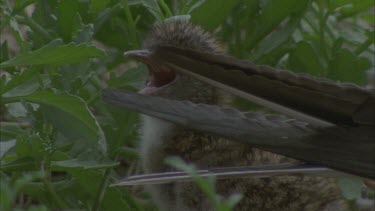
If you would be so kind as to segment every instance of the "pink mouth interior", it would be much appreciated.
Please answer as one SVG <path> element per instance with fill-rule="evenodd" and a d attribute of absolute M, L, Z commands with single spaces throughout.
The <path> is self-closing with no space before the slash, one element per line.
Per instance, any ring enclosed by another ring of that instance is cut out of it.
<path fill-rule="evenodd" d="M 139 93 L 147 95 L 150 95 L 157 90 L 162 87 L 167 85 L 171 83 L 175 80 L 176 76 L 175 72 L 173 71 L 161 71 L 160 69 L 157 71 L 153 71 L 151 67 L 149 67 L 150 73 L 150 75 L 149 82 L 147 83 L 145 88 L 139 91 Z"/>

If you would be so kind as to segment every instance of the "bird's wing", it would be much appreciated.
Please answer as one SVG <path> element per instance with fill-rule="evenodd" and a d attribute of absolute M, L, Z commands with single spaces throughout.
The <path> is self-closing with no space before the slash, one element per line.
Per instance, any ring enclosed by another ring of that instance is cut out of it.
<path fill-rule="evenodd" d="M 322 129 L 309 124 L 291 119 L 287 119 L 277 115 L 266 115 L 254 112 L 243 113 L 233 108 L 222 108 L 217 106 L 201 104 L 196 104 L 186 101 L 179 101 L 169 100 L 157 97 L 144 96 L 139 94 L 124 91 L 108 90 L 103 91 L 103 99 L 108 103 L 123 107 L 145 114 L 173 122 L 189 128 L 222 136 L 249 144 L 259 148 L 289 157 L 312 163 L 323 165 L 335 169 L 365 177 L 371 178 L 375 178 L 375 141 L 374 143 L 375 132 L 374 128 L 370 126 L 352 127 L 340 127 L 336 126 Z"/>
<path fill-rule="evenodd" d="M 239 60 L 235 58 L 223 55 L 202 53 L 191 50 L 172 47 L 160 47 L 154 51 L 152 56 L 159 62 L 176 70 L 191 75 L 212 85 L 223 89 L 234 94 L 282 113 L 315 125 L 326 126 L 331 126 L 335 124 L 343 125 L 370 125 L 375 127 L 375 94 L 371 91 L 352 84 L 344 83 L 339 84 L 326 79 L 312 77 L 305 74 L 296 74 L 289 71 L 281 70 L 277 70 L 267 66 L 257 66 L 247 61 Z"/>
<path fill-rule="evenodd" d="M 197 170 L 194 175 L 202 177 L 210 177 L 214 176 L 216 179 L 237 178 L 260 178 L 276 176 L 295 175 L 325 176 L 330 177 L 347 177 L 353 176 L 324 167 L 297 163 L 283 163 L 285 164 L 270 165 L 252 166 L 232 167 L 216 168 Z M 158 184 L 178 182 L 193 181 L 193 175 L 180 171 L 173 171 L 175 172 L 151 173 L 153 174 L 136 175 L 124 178 L 112 186 L 128 186 L 135 185 Z"/>

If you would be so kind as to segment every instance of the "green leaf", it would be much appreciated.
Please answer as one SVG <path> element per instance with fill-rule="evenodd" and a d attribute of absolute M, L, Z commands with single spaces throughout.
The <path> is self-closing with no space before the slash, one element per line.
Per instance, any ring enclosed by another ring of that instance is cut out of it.
<path fill-rule="evenodd" d="M 58 21 L 59 33 L 65 41 L 70 41 L 72 36 L 73 32 L 77 30 L 78 23 L 76 22 L 77 18 L 76 18 L 78 10 L 78 1 L 74 0 L 62 0 L 64 1 L 59 1 L 58 10 Z"/>
<path fill-rule="evenodd" d="M 374 1 L 372 0 L 351 0 L 349 7 L 343 7 L 339 10 L 340 14 L 341 15 L 337 18 L 340 20 L 345 18 L 352 17 L 357 14 L 364 11 L 365 10 L 369 9 L 370 7 L 374 7 Z"/>
<path fill-rule="evenodd" d="M 75 43 L 89 43 L 92 39 L 94 32 L 94 28 L 93 24 L 90 24 L 83 26 L 73 37 L 72 41 Z"/>
<path fill-rule="evenodd" d="M 102 11 L 107 8 L 107 6 L 110 1 L 111 0 L 91 0 L 90 3 L 91 3 L 90 6 L 90 11 L 92 15 L 93 16 L 95 17 L 96 16 Z"/>
<path fill-rule="evenodd" d="M 110 81 L 108 81 L 108 85 L 111 87 L 118 88 L 130 87 L 134 90 L 138 90 L 145 86 L 144 85 L 144 84 L 146 80 L 148 71 L 146 66 L 144 65 L 140 65 L 136 67 L 126 70 L 122 75 L 118 76 L 111 74 Z"/>
<path fill-rule="evenodd" d="M 192 18 L 191 17 L 190 15 L 176 15 L 178 16 L 174 16 L 164 19 L 164 22 L 168 22 L 181 21 L 188 21 Z"/>
<path fill-rule="evenodd" d="M 2 163 L 0 166 L 0 170 L 3 171 L 9 172 L 14 171 L 20 171 L 22 172 L 32 170 L 36 170 L 37 168 L 35 161 L 32 158 L 28 157 L 22 157 L 8 163 Z"/>
<path fill-rule="evenodd" d="M 352 0 L 328 0 L 328 8 L 332 11 L 337 8 L 350 4 L 354 1 Z"/>
<path fill-rule="evenodd" d="M 243 197 L 241 194 L 232 194 L 227 200 L 225 204 L 230 210 L 234 209 L 236 205 L 240 202 Z"/>
<path fill-rule="evenodd" d="M 16 1 L 14 2 L 13 11 L 16 12 L 21 10 L 24 9 L 31 4 L 35 3 L 38 0 L 25 0 L 21 1 Z"/>
<path fill-rule="evenodd" d="M 77 158 L 67 160 L 57 161 L 53 161 L 52 164 L 52 169 L 57 171 L 66 170 L 69 168 L 75 168 L 92 169 L 107 168 L 116 166 L 118 163 L 114 161 L 109 160 L 107 157 L 104 157 L 101 151 L 93 149 L 89 149 L 84 152 L 80 154 Z"/>
<path fill-rule="evenodd" d="M 72 139 L 76 139 L 88 145 L 86 147 L 95 146 L 98 144 L 104 151 L 106 148 L 106 144 L 101 130 L 94 116 L 88 108 L 85 102 L 79 97 L 68 94 L 60 93 L 58 94 L 51 91 L 39 91 L 27 96 L 18 97 L 15 99 L 23 100 L 39 104 L 46 117 L 53 125 L 56 128 L 67 137 Z"/>
<path fill-rule="evenodd" d="M 330 63 L 330 68 L 328 76 L 333 79 L 347 82 L 351 82 L 359 84 L 364 85 L 366 81 L 366 72 L 373 64 L 366 58 L 356 56 L 347 49 L 343 49 L 337 53 L 334 57 Z"/>
<path fill-rule="evenodd" d="M 277 0 L 267 0 L 265 4 L 261 10 L 259 15 L 254 17 L 253 21 L 255 25 L 248 26 L 251 28 L 249 36 L 250 38 L 246 45 L 250 49 L 254 47 L 259 41 L 265 38 L 265 36 L 272 32 L 283 20 L 292 15 L 301 14 L 309 4 L 310 0 L 282 0 L 284 1 Z"/>
<path fill-rule="evenodd" d="M 143 6 L 159 21 L 164 20 L 164 15 L 158 3 L 157 4 L 157 0 L 141 0 Z"/>
<path fill-rule="evenodd" d="M 316 76 L 320 76 L 325 73 L 324 72 L 324 68 L 320 62 L 318 56 L 311 45 L 308 43 L 303 41 L 298 43 L 295 49 L 290 53 L 288 67 L 296 72 L 303 72 L 311 74 Z"/>
<path fill-rule="evenodd" d="M 1 126 L 0 131 L 0 144 L 4 141 L 9 141 L 16 140 L 17 137 L 21 135 L 25 135 L 26 134 L 26 130 L 23 130 L 20 126 L 20 124 L 14 123 L 16 124 L 11 124 L 5 125 L 4 122 Z M 0 146 L 0 151 L 4 150 L 1 147 Z"/>
<path fill-rule="evenodd" d="M 23 104 L 20 102 L 14 102 L 16 103 L 12 103 L 6 104 L 6 108 L 7 108 L 9 114 L 13 117 L 17 118 L 26 117 L 27 115 L 27 111 Z"/>
<path fill-rule="evenodd" d="M 190 1 L 181 7 L 180 14 L 190 14 L 196 9 L 200 7 L 206 0 L 192 0 Z"/>
<path fill-rule="evenodd" d="M 9 42 L 5 41 L 1 43 L 0 46 L 0 62 L 1 62 L 5 61 L 9 59 L 8 50 L 8 43 Z"/>
<path fill-rule="evenodd" d="M 375 43 L 375 31 L 369 31 L 365 34 L 367 35 L 367 40 L 359 45 L 358 45 L 356 50 L 355 51 L 355 55 L 359 55 L 364 51 L 370 48 L 368 47 Z"/>
<path fill-rule="evenodd" d="M 142 4 L 142 0 L 126 0 L 128 1 L 128 5 L 130 6 L 134 5 L 138 5 Z"/>
<path fill-rule="evenodd" d="M 126 189 L 121 189 L 114 187 L 108 187 L 105 192 L 102 204 L 102 210 L 134 210 L 136 211 L 141 210 L 138 205 L 127 191 Z M 95 197 L 99 189 L 103 179 L 103 175 L 100 171 L 91 169 L 85 170 L 75 168 L 68 170 L 68 173 L 72 175 L 77 181 L 80 186 L 80 190 L 85 192 L 91 199 Z M 87 198 L 84 199 L 87 200 Z"/>
<path fill-rule="evenodd" d="M 12 208 L 17 195 L 15 190 L 11 187 L 11 183 L 10 179 L 3 177 L 1 177 L 0 180 L 0 201 L 2 202 L 0 205 L 0 210 L 11 210 Z"/>
<path fill-rule="evenodd" d="M 292 34 L 295 30 L 296 26 L 298 25 L 299 21 L 295 19 L 292 19 L 287 25 L 280 30 L 267 36 L 258 46 L 252 54 L 253 61 L 254 60 L 263 59 L 264 55 L 269 54 L 273 51 L 279 47 L 283 47 L 283 49 L 287 49 L 284 46 L 280 46 L 283 44 L 288 40 L 290 39 Z"/>
<path fill-rule="evenodd" d="M 16 145 L 15 146 L 15 150 L 19 157 L 30 157 L 36 160 L 40 160 L 45 156 L 47 152 L 45 150 L 44 152 L 43 140 L 37 135 L 31 135 L 33 136 L 28 136 L 20 137 L 17 141 Z"/>
<path fill-rule="evenodd" d="M 21 52 L 25 52 L 28 48 L 29 44 L 25 39 L 20 26 L 18 22 L 14 19 L 16 18 L 11 17 L 9 20 L 9 25 L 13 35 L 16 39 L 18 46 L 20 46 L 21 50 Z"/>
<path fill-rule="evenodd" d="M 48 84 L 50 82 L 49 78 L 43 77 L 41 77 L 39 73 L 40 71 L 36 69 L 30 69 L 21 73 L 15 73 L 10 81 L 4 85 L 0 91 L 0 95 L 5 98 L 6 97 L 12 97 L 29 95 L 30 94 L 37 90 L 40 86 L 40 84 L 41 80 L 44 84 Z"/>
<path fill-rule="evenodd" d="M 26 65 L 59 65 L 76 63 L 92 58 L 97 57 L 102 58 L 106 56 L 105 52 L 99 49 L 94 46 L 85 44 L 78 44 L 70 43 L 65 45 L 61 45 L 62 41 L 63 40 L 57 39 L 48 44 L 41 48 L 34 51 L 21 54 L 16 56 L 11 59 L 0 64 L 0 68 L 15 66 Z"/>
<path fill-rule="evenodd" d="M 241 1 L 239 0 L 230 0 L 232 1 L 224 0 L 206 0 L 204 3 L 197 8 L 191 13 L 192 21 L 201 25 L 210 30 L 214 29 L 217 27 L 226 20 L 234 7 L 236 5 Z"/>
<path fill-rule="evenodd" d="M 3 156 L 11 149 L 15 146 L 16 142 L 16 140 L 14 139 L 6 141 L 1 141 L 0 139 L 0 158 L 1 160 Z M 1 139 L 3 139 L 2 137 Z"/>
<path fill-rule="evenodd" d="M 356 199 L 361 198 L 361 191 L 363 184 L 363 182 L 358 178 L 340 178 L 342 179 L 338 179 L 338 184 L 340 187 L 342 191 L 343 195 L 346 199 Z"/>

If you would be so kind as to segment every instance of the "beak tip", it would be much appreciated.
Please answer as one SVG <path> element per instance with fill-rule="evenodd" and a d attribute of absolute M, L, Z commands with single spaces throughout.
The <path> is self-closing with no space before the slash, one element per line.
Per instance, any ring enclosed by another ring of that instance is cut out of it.
<path fill-rule="evenodd" d="M 130 50 L 132 51 L 127 51 L 122 54 L 125 56 L 137 58 L 145 58 L 150 56 L 150 52 L 147 50 Z"/>
<path fill-rule="evenodd" d="M 122 54 L 125 56 L 131 56 L 132 52 L 131 54 L 132 51 L 127 51 Z"/>

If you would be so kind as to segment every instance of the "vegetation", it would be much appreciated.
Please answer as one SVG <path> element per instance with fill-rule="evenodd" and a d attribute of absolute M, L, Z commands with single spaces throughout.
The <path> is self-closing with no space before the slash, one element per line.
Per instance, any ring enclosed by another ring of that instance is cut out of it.
<path fill-rule="evenodd" d="M 0 63 L 0 108 L 1 112 L 0 167 L 0 210 L 54 210 L 58 209 L 89 210 L 151 210 L 153 206 L 147 195 L 138 188 L 114 187 L 109 186 L 122 176 L 135 173 L 138 118 L 138 114 L 105 104 L 101 98 L 101 90 L 107 87 L 136 90 L 144 84 L 145 66 L 123 57 L 124 51 L 140 48 L 143 39 L 154 22 L 159 22 L 169 18 L 186 18 L 214 33 L 227 49 L 229 54 L 254 62 L 330 78 L 335 80 L 352 82 L 362 85 L 366 85 L 366 71 L 374 68 L 375 61 L 374 0 L 180 0 L 23 0 L 1 0 L 0 5 L 1 28 Z M 218 209 L 227 210 L 240 198 L 236 195 L 222 203 L 216 199 L 211 181 L 196 178 L 197 183 L 210 197 Z M 175 160 L 170 163 L 193 174 L 195 170 Z M 349 197 L 355 198 L 358 194 L 344 185 Z M 239 101 L 238 106 L 249 108 L 247 104 Z"/>

